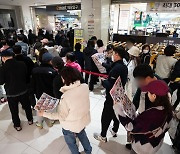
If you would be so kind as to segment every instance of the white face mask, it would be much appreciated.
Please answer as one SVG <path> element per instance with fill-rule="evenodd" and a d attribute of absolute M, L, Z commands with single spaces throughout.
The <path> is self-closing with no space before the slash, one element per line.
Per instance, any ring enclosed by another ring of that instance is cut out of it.
<path fill-rule="evenodd" d="M 143 53 L 148 53 L 150 51 L 148 50 L 143 50 Z"/>

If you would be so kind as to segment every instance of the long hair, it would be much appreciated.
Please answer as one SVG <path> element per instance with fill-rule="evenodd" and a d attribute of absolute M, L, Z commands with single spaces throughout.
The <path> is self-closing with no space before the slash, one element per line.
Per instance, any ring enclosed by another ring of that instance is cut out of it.
<path fill-rule="evenodd" d="M 167 93 L 165 96 L 156 96 L 155 102 L 153 103 L 154 105 L 152 106 L 156 107 L 159 106 L 163 106 L 165 110 L 166 114 L 168 114 L 172 115 L 172 113 L 173 109 L 171 104 L 170 103 L 170 99 Z"/>

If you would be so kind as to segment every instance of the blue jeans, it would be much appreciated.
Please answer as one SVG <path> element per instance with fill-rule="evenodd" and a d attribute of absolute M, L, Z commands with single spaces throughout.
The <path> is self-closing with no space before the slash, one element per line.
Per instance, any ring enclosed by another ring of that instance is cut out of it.
<path fill-rule="evenodd" d="M 72 154 L 79 154 L 79 150 L 77 145 L 76 142 L 76 136 L 79 139 L 83 147 L 86 154 L 91 154 L 92 150 L 92 148 L 90 144 L 89 139 L 87 137 L 86 133 L 84 129 L 79 133 L 75 133 L 68 130 L 62 129 L 62 131 L 64 135 L 65 140 Z"/>

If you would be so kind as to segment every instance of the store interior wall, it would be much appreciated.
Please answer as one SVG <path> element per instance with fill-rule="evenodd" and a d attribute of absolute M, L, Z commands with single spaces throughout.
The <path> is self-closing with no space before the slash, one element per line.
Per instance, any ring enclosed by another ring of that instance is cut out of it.
<path fill-rule="evenodd" d="M 14 28 L 17 28 L 15 29 L 19 28 L 23 28 L 23 26 L 21 18 L 20 7 L 14 6 L 12 6 L 0 5 L 0 14 L 10 14 L 10 15 L 13 20 L 14 24 Z M 6 18 L 3 20 L 8 20 L 10 19 L 6 19 Z M 8 27 L 3 27 L 6 28 L 10 28 Z M 9 21 L 5 21 L 6 23 Z"/>

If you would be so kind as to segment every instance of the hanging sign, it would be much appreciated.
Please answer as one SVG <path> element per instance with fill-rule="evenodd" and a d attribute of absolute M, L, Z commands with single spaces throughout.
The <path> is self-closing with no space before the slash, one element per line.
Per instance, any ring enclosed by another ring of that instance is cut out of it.
<path fill-rule="evenodd" d="M 65 4 L 63 5 L 54 5 L 46 6 L 46 10 L 51 11 L 60 11 L 75 10 L 81 10 L 81 4 Z"/>
<path fill-rule="evenodd" d="M 180 2 L 151 2 L 153 3 L 148 3 L 147 6 L 147 12 L 166 12 L 166 13 L 170 12 L 174 13 L 178 12 L 176 13 L 180 12 Z"/>

